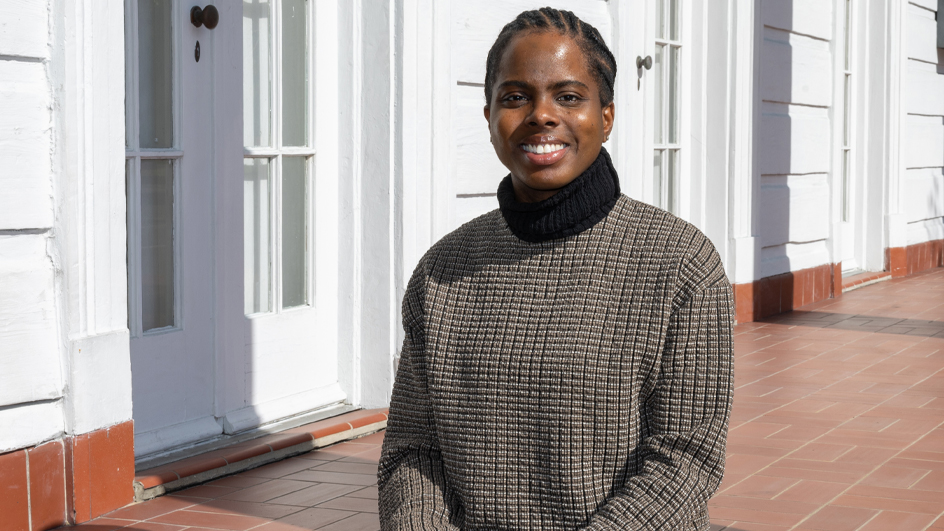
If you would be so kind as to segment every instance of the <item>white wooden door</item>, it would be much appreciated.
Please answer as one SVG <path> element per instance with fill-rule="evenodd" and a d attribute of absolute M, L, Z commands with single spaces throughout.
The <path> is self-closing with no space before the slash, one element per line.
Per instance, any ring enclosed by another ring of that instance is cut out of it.
<path fill-rule="evenodd" d="M 129 297 L 136 454 L 140 456 L 285 420 L 346 399 L 338 383 L 337 324 L 337 184 L 332 179 L 317 179 L 316 138 L 333 129 L 329 118 L 320 129 L 314 117 L 336 112 L 336 91 L 315 87 L 315 3 L 305 0 L 253 0 L 218 3 L 219 24 L 213 29 L 191 23 L 192 3 L 178 0 L 126 0 L 128 149 Z M 316 108 L 315 94 L 327 94 Z M 322 54 L 337 53 L 324 45 Z"/>
<path fill-rule="evenodd" d="M 231 12 L 221 8 L 221 24 L 213 30 L 190 24 L 190 2 L 156 0 L 127 1 L 126 6 L 126 43 L 127 85 L 126 96 L 129 301 L 136 456 L 219 434 L 222 430 L 214 415 L 215 370 L 214 347 L 214 231 L 213 103 L 214 89 L 228 80 L 212 78 L 213 58 L 221 58 L 214 46 L 218 34 L 236 29 Z"/>

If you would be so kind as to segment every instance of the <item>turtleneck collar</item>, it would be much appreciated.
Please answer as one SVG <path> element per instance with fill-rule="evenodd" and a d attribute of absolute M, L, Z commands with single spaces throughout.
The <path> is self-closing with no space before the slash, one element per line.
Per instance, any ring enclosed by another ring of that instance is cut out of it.
<path fill-rule="evenodd" d="M 601 147 L 600 154 L 590 167 L 550 198 L 536 203 L 521 203 L 515 197 L 511 175 L 506 176 L 499 185 L 497 195 L 501 212 L 513 233 L 520 239 L 534 243 L 570 236 L 588 229 L 604 218 L 614 206 L 620 195 L 619 183 L 617 173 L 607 152 Z"/>

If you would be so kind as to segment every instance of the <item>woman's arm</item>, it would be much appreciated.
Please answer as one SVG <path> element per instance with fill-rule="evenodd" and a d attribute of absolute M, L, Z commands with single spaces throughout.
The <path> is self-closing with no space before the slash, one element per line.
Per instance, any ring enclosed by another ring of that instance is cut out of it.
<path fill-rule="evenodd" d="M 382 530 L 460 530 L 464 515 L 459 500 L 449 488 L 430 407 L 427 388 L 422 323 L 413 319 L 409 302 L 404 300 L 404 326 L 406 334 L 391 401 L 388 424 L 384 440 L 378 475 L 380 521 Z"/>
<path fill-rule="evenodd" d="M 632 530 L 708 529 L 707 502 L 722 480 L 725 457 L 725 444 L 733 390 L 732 295 L 730 285 L 723 280 L 697 292 L 672 313 L 655 389 L 645 405 L 643 422 L 649 435 L 638 448 L 641 465 L 639 474 L 631 478 L 595 513 L 585 530 Z"/>

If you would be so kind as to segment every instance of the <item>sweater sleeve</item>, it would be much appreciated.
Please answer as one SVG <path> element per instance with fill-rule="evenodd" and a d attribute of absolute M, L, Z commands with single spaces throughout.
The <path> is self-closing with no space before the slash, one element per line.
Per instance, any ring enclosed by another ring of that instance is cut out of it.
<path fill-rule="evenodd" d="M 629 478 L 593 516 L 585 529 L 598 531 L 609 530 L 630 530 L 709 529 L 707 502 L 722 480 L 725 457 L 725 444 L 733 390 L 732 294 L 728 281 L 722 280 L 697 292 L 672 312 L 654 389 L 648 397 L 642 414 L 645 437 L 637 450 L 638 474 Z"/>
<path fill-rule="evenodd" d="M 409 301 L 404 297 L 404 319 L 405 337 L 391 400 L 388 424 L 384 440 L 378 475 L 380 523 L 383 531 L 406 530 L 460 530 L 464 514 L 459 501 L 449 486 L 431 412 L 426 377 L 422 323 L 412 320 Z"/>

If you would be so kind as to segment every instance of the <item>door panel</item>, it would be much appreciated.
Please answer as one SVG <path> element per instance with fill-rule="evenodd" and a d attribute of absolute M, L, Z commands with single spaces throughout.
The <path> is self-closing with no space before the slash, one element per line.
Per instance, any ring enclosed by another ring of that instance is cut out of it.
<path fill-rule="evenodd" d="M 210 70 L 214 33 L 189 24 L 189 3 L 145 0 L 126 3 L 129 89 L 127 93 L 129 256 L 129 327 L 131 331 L 132 373 L 137 456 L 220 433 L 222 429 L 214 419 L 214 358 L 212 222 L 213 181 L 212 152 L 213 123 L 211 113 L 214 81 Z M 195 61 L 194 50 L 200 40 L 202 62 Z"/>

